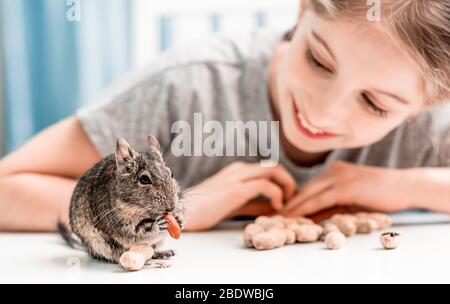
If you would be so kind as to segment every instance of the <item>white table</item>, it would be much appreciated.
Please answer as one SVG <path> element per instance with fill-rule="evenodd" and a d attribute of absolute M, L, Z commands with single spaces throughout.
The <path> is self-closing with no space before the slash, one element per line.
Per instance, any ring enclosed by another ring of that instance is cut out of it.
<path fill-rule="evenodd" d="M 243 248 L 242 242 L 242 230 L 234 224 L 225 226 L 218 230 L 204 233 L 184 233 L 179 241 L 169 240 L 167 246 L 176 250 L 179 254 L 168 261 L 172 266 L 165 269 L 147 268 L 139 272 L 125 273 L 119 266 L 107 264 L 90 259 L 85 253 L 67 248 L 57 234 L 0 234 L 0 283 L 40 282 L 44 283 L 302 283 L 393 282 L 419 282 L 434 283 L 441 282 L 450 283 L 450 217 L 444 215 L 408 213 L 394 216 L 395 226 L 389 230 L 401 233 L 402 237 L 401 245 L 397 250 L 387 251 L 381 249 L 378 241 L 379 233 L 368 235 L 359 235 L 349 239 L 345 248 L 338 251 L 327 251 L 322 243 L 310 244 L 297 244 L 270 251 L 261 252 Z"/>

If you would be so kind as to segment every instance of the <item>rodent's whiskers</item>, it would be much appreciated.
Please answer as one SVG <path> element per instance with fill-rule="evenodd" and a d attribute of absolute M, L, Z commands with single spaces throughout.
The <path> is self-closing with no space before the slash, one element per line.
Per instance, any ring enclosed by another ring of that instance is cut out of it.
<path fill-rule="evenodd" d="M 191 191 L 192 188 L 187 188 L 189 189 L 186 189 L 180 192 L 179 199 L 180 197 L 180 199 L 184 197 L 184 195 L 190 191 Z"/>

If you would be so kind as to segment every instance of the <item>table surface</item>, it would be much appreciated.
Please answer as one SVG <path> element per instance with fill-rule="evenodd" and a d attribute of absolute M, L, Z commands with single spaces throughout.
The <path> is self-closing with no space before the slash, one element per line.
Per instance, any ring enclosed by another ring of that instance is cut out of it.
<path fill-rule="evenodd" d="M 140 272 L 126 273 L 119 266 L 100 262 L 90 258 L 83 252 L 68 248 L 56 234 L 0 234 L 1 259 L 0 264 L 0 283 L 401 283 L 450 283 L 450 217 L 445 215 L 422 213 L 406 213 L 394 215 L 394 226 L 388 230 L 401 233 L 401 243 L 397 250 L 382 250 L 379 244 L 379 232 L 368 235 L 358 235 L 349 239 L 344 249 L 336 251 L 325 250 L 323 243 L 305 244 L 297 244 L 270 251 L 257 251 L 244 248 L 242 240 L 242 228 L 245 223 L 229 223 L 213 231 L 198 233 L 184 233 L 179 241 L 168 240 L 166 247 L 175 249 L 178 255 L 165 262 L 172 265 L 164 269 L 149 265 Z"/>

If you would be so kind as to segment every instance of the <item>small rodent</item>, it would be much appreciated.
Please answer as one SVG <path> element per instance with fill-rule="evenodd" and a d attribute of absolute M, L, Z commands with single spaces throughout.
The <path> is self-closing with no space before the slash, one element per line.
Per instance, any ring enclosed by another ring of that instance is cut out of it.
<path fill-rule="evenodd" d="M 184 223 L 183 216 L 184 209 L 181 200 L 182 193 L 169 168 L 164 163 L 159 144 L 155 137 L 149 135 L 148 140 L 149 151 L 140 153 L 135 151 L 123 138 L 117 140 L 116 152 L 102 160 L 81 177 L 72 196 L 70 210 L 70 227 L 72 231 L 79 239 L 78 245 L 82 246 L 94 258 L 114 263 L 119 263 L 121 256 L 133 248 L 138 248 L 142 251 L 152 252 L 151 249 L 156 249 L 162 244 L 163 238 L 168 226 L 165 216 L 170 213 L 182 228 Z M 73 247 L 77 242 L 66 227 L 59 223 L 59 230 L 66 242 Z M 167 258 L 175 254 L 172 250 L 156 251 L 151 256 L 156 259 Z"/>

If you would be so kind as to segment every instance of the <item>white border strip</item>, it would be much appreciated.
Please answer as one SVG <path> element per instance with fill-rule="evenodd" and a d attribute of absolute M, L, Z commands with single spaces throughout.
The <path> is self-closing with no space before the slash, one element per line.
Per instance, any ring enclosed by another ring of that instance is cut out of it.
<path fill-rule="evenodd" d="M 5 150 L 6 127 L 5 116 L 5 108 L 6 104 L 4 100 L 5 95 L 4 94 L 4 68 L 3 61 L 4 57 L 3 46 L 3 22 L 4 21 L 0 20 L 0 157 L 4 155 L 6 151 Z M 0 2 L 0 16 L 2 16 L 2 5 Z"/>

